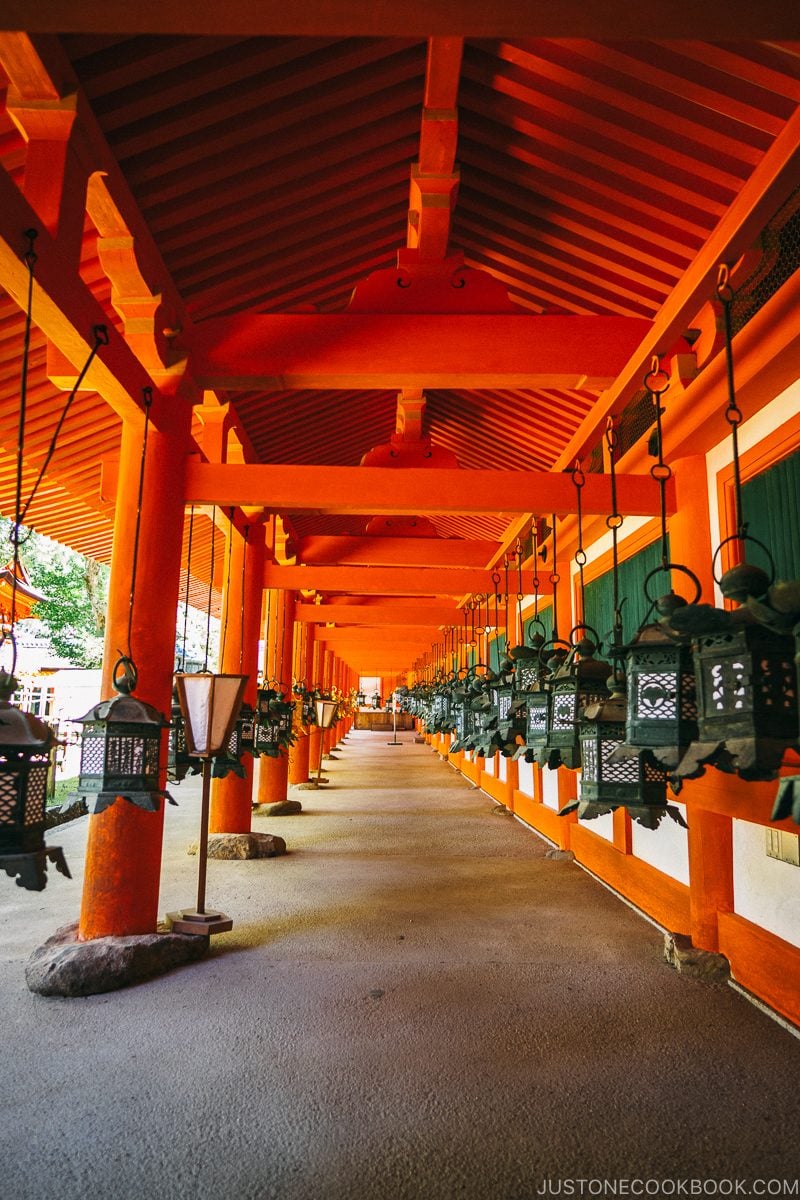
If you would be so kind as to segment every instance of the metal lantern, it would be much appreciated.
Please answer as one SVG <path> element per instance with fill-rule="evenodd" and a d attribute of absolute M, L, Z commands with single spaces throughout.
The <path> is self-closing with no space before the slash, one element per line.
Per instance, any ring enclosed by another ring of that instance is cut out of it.
<path fill-rule="evenodd" d="M 450 752 L 455 753 L 465 749 L 471 748 L 475 727 L 475 719 L 471 704 L 473 697 L 472 691 L 465 685 L 454 691 L 454 716 L 456 740 L 451 745 Z"/>
<path fill-rule="evenodd" d="M 577 810 L 579 817 L 589 819 L 623 806 L 640 823 L 650 828 L 656 828 L 666 812 L 666 770 L 645 750 L 635 756 L 621 759 L 617 755 L 625 734 L 627 704 L 621 677 L 616 677 L 611 695 L 590 704 L 585 708 L 580 723 L 580 747 L 582 762 L 579 799 L 564 807 L 560 815 Z"/>
<path fill-rule="evenodd" d="M 692 778 L 702 774 L 706 763 L 750 781 L 776 779 L 786 749 L 798 746 L 798 700 L 793 638 L 760 625 L 745 607 L 731 612 L 698 605 L 693 614 L 690 607 L 675 614 L 671 623 L 694 628 L 693 653 L 697 687 L 698 735 L 676 770 L 677 777 Z M 705 629 L 696 630 L 698 621 Z"/>
<path fill-rule="evenodd" d="M 642 626 L 633 641 L 624 650 L 626 655 L 627 697 L 626 737 L 622 752 L 635 756 L 641 749 L 649 749 L 655 758 L 670 770 L 676 768 L 689 746 L 698 737 L 697 706 L 694 666 L 690 640 L 671 631 L 668 625 L 656 622 Z M 659 602 L 659 610 L 667 614 L 678 610 L 669 597 Z"/>
<path fill-rule="evenodd" d="M 245 754 L 254 755 L 254 737 L 255 711 L 251 705 L 243 702 L 227 741 L 219 752 L 212 758 L 211 774 L 213 778 L 223 778 L 232 773 L 241 778 L 246 778 L 246 766 L 242 760 Z"/>
<path fill-rule="evenodd" d="M 359 691 L 356 696 L 356 703 L 358 707 L 362 707 L 366 705 L 366 698 L 365 694 L 361 691 Z"/>
<path fill-rule="evenodd" d="M 197 759 L 189 754 L 186 738 L 184 717 L 179 702 L 177 688 L 173 687 L 173 692 L 170 719 L 170 728 L 168 738 L 167 778 L 170 783 L 181 783 L 186 776 L 200 773 L 200 766 Z"/>
<path fill-rule="evenodd" d="M 42 891 L 46 885 L 47 860 L 51 861 L 59 872 L 71 877 L 61 849 L 44 845 L 44 835 L 46 826 L 45 815 L 51 749 L 54 743 L 54 732 L 38 718 L 11 705 L 9 698 L 16 686 L 16 681 L 3 673 L 4 686 L 0 692 L 0 867 L 22 887 L 28 890 Z"/>
<path fill-rule="evenodd" d="M 525 730 L 525 744 L 518 752 L 519 757 L 524 754 L 526 762 L 542 765 L 545 760 L 545 749 L 548 738 L 548 717 L 550 702 L 550 691 L 555 674 L 564 663 L 565 651 L 559 646 L 554 646 L 546 665 L 541 660 L 546 643 L 541 644 L 537 658 L 537 672 L 532 686 L 525 694 L 526 719 Z"/>
<path fill-rule="evenodd" d="M 381 697 L 379 692 L 375 691 L 372 696 L 372 700 L 371 701 L 373 709 L 379 709 L 381 706 Z"/>
<path fill-rule="evenodd" d="M 572 649 L 561 666 L 555 672 L 550 682 L 547 721 L 547 738 L 539 763 L 554 769 L 561 765 L 573 769 L 581 767 L 579 728 L 578 721 L 581 711 L 586 707 L 604 698 L 606 681 L 612 669 L 608 663 L 594 658 L 596 644 L 585 636 Z"/>
<path fill-rule="evenodd" d="M 128 694 L 121 694 L 110 700 L 103 701 L 77 720 L 83 727 L 78 789 L 68 799 L 67 804 L 73 804 L 76 798 L 85 800 L 90 812 L 100 813 L 121 797 L 145 811 L 158 811 L 161 799 L 169 796 L 159 785 L 161 731 L 169 725 L 158 710 Z"/>
<path fill-rule="evenodd" d="M 254 747 L 257 754 L 272 757 L 278 757 L 282 747 L 290 745 L 293 740 L 292 727 L 294 703 L 285 700 L 284 693 L 273 688 L 263 688 L 258 690 L 254 731 Z"/>

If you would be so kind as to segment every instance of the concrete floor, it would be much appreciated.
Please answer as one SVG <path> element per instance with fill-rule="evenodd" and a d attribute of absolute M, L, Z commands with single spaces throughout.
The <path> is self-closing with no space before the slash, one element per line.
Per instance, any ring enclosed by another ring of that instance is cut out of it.
<path fill-rule="evenodd" d="M 75 879 L 53 875 L 45 893 L 27 893 L 0 878 L 0 996 L 3 1010 L 1 1193 L 16 1200 L 251 1200 L 524 1200 L 538 1194 L 604 1195 L 616 1180 L 641 1180 L 647 1194 L 690 1194 L 691 1180 L 720 1181 L 797 1180 L 800 1042 L 729 988 L 687 981 L 662 963 L 660 933 L 573 864 L 545 859 L 546 845 L 406 733 L 401 747 L 389 747 L 384 733 L 350 733 L 324 792 L 298 792 L 306 811 L 298 817 L 254 820 L 254 828 L 284 835 L 292 853 L 277 860 L 209 863 L 208 900 L 234 917 L 234 931 L 218 937 L 208 960 L 127 990 L 79 1000 L 47 999 L 28 993 L 22 971 L 30 951 L 78 913 L 85 819 L 54 831 L 49 840 L 65 848 Z M 191 781 L 175 790 L 182 807 L 168 809 L 161 912 L 193 902 L 197 864 L 184 850 L 197 828 L 200 789 Z"/>

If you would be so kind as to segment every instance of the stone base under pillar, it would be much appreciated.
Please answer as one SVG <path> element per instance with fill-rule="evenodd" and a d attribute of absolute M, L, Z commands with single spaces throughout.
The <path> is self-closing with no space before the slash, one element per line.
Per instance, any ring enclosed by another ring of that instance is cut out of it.
<path fill-rule="evenodd" d="M 300 801 L 287 799 L 278 802 L 255 805 L 252 810 L 254 815 L 262 815 L 272 817 L 297 814 L 302 811 L 302 805 Z"/>
<path fill-rule="evenodd" d="M 276 835 L 249 832 L 234 834 L 213 834 L 208 836 L 208 858 L 228 860 L 243 860 L 247 859 L 275 857 L 286 853 L 286 844 L 283 838 Z M 198 842 L 192 842 L 187 849 L 188 854 L 198 854 Z"/>
<path fill-rule="evenodd" d="M 306 782 L 295 785 L 299 790 L 319 790 L 321 786 L 329 783 L 329 779 L 323 776 L 318 779 L 316 777 Z"/>
<path fill-rule="evenodd" d="M 703 950 L 693 946 L 689 937 L 682 934 L 666 933 L 664 937 L 664 957 L 668 964 L 674 967 L 680 973 L 688 977 L 710 983 L 724 983 L 728 980 L 730 972 L 728 960 L 721 954 Z"/>
<path fill-rule="evenodd" d="M 61 928 L 31 955 L 25 969 L 26 984 L 31 991 L 46 996 L 81 997 L 116 990 L 164 973 L 179 965 L 200 960 L 208 954 L 210 941 L 208 937 L 191 936 L 160 930 L 151 934 L 104 937 L 82 942 L 77 937 L 78 926 L 76 922 Z"/>

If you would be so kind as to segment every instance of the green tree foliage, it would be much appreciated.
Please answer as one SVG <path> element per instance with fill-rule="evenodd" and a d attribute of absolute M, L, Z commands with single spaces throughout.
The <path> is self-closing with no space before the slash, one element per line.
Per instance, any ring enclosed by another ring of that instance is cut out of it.
<path fill-rule="evenodd" d="M 55 652 L 73 665 L 87 668 L 98 667 L 102 664 L 103 644 L 108 592 L 108 568 L 32 531 L 23 531 L 20 557 L 34 587 L 48 598 L 38 603 L 35 610 L 44 634 Z M 9 539 L 11 524 L 8 520 L 2 520 L 3 545 L 7 548 L 7 561 L 12 560 L 13 548 Z"/>

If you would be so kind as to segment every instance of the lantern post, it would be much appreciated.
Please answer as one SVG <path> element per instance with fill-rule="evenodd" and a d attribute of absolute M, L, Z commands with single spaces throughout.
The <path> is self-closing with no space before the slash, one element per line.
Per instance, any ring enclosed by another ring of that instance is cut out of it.
<path fill-rule="evenodd" d="M 168 914 L 173 931 L 204 936 L 230 930 L 233 924 L 232 919 L 217 911 L 207 912 L 205 905 L 210 789 L 210 766 L 212 758 L 226 745 L 235 724 L 248 678 L 244 675 L 202 673 L 180 674 L 175 679 L 185 723 L 188 752 L 202 761 L 201 825 L 198 852 L 198 872 L 197 903 L 195 908 Z"/>

